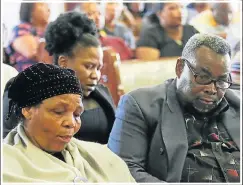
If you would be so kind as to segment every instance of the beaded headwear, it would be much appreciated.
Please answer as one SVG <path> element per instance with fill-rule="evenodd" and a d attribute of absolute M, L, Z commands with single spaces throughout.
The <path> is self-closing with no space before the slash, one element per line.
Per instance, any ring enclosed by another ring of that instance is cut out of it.
<path fill-rule="evenodd" d="M 13 81 L 9 88 L 8 95 L 10 100 L 9 111 L 9 115 L 11 114 L 11 110 L 14 104 L 21 108 L 30 106 L 35 105 L 46 99 L 59 95 L 64 94 L 78 94 L 84 96 L 81 88 L 80 83 L 76 76 L 74 71 L 70 69 L 61 68 L 61 67 L 51 64 L 37 63 L 26 69 L 18 74 Z"/>

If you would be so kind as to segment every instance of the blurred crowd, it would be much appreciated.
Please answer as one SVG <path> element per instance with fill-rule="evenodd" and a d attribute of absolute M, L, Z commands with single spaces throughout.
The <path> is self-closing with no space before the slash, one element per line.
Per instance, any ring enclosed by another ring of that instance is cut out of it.
<path fill-rule="evenodd" d="M 120 56 L 121 60 L 139 59 L 146 60 L 156 60 L 162 57 L 167 57 L 180 56 L 183 48 L 190 37 L 197 33 L 209 33 L 219 35 L 228 41 L 232 48 L 232 58 L 233 64 L 232 72 L 236 82 L 239 83 L 239 63 L 241 35 L 240 30 L 240 11 L 230 3 L 226 2 L 202 3 L 168 3 L 170 2 L 162 3 L 123 3 L 119 2 L 99 3 L 91 2 L 93 3 L 64 3 L 64 11 L 77 11 L 85 14 L 94 21 L 98 30 L 98 36 L 102 46 L 111 46 Z M 4 63 L 13 66 L 17 71 L 21 71 L 41 60 L 47 63 L 52 63 L 52 59 L 45 50 L 45 43 L 44 39 L 45 30 L 49 22 L 50 10 L 47 3 L 22 3 L 20 7 L 19 16 L 19 24 L 12 29 L 8 28 L 8 34 L 11 34 L 11 39 L 5 44 L 4 53 Z"/>

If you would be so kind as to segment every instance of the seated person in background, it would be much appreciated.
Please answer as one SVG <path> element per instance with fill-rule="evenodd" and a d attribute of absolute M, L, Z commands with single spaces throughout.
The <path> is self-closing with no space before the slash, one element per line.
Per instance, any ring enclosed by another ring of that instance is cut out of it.
<path fill-rule="evenodd" d="M 140 38 L 137 42 L 136 57 L 139 59 L 154 60 L 160 58 L 158 57 L 163 57 L 180 56 L 182 52 L 183 47 L 190 37 L 194 35 L 197 31 L 192 26 L 188 25 L 182 25 L 182 20 L 181 7 L 180 3 L 160 3 L 160 9 L 157 14 L 160 20 L 160 24 L 156 24 L 149 27 L 141 30 Z"/>
<path fill-rule="evenodd" d="M 108 147 L 122 158 L 127 164 L 133 176 L 137 182 L 240 182 L 240 98 L 234 90 L 228 89 L 232 83 L 230 80 L 230 46 L 225 40 L 218 36 L 203 34 L 197 34 L 189 39 L 182 52 L 182 56 L 178 58 L 175 71 L 177 78 L 168 80 L 163 84 L 148 88 L 142 88 L 134 91 L 122 97 L 118 106 L 116 114 L 116 118 L 108 143 Z"/>
<path fill-rule="evenodd" d="M 125 60 L 133 58 L 133 52 L 130 47 L 126 45 L 124 40 L 121 38 L 114 36 L 110 36 L 105 33 L 106 32 L 101 30 L 104 28 L 105 20 L 104 14 L 103 16 L 101 13 L 100 6 L 96 3 L 82 3 L 80 9 L 81 7 L 81 12 L 87 14 L 88 17 L 94 21 L 98 30 L 99 38 L 102 45 L 103 46 L 108 46 L 112 47 L 115 51 L 115 52 L 119 53 L 120 57 L 121 60 Z"/>
<path fill-rule="evenodd" d="M 185 23 L 188 24 L 192 18 L 204 11 L 210 9 L 210 7 L 209 3 L 199 3 L 195 1 L 194 3 L 189 3 L 186 7 L 187 12 L 185 13 L 187 14 L 186 18 Z"/>
<path fill-rule="evenodd" d="M 153 5 L 152 3 L 151 10 L 145 14 L 142 21 L 141 30 L 147 29 L 148 28 L 152 26 L 156 26 L 160 25 L 160 19 L 158 13 L 161 9 L 163 5 L 160 3 L 154 3 Z"/>
<path fill-rule="evenodd" d="M 17 127 L 11 131 L 3 141 L 3 182 L 79 182 L 135 182 L 131 175 L 124 161 L 114 154 L 104 145 L 88 142 L 80 141 L 72 137 L 78 131 L 81 126 L 81 121 L 80 116 L 84 110 L 82 99 L 83 93 L 78 79 L 77 79 L 73 70 L 61 68 L 55 65 L 39 63 L 32 66 L 20 73 L 14 80 L 9 89 L 9 98 L 11 99 L 10 114 L 17 113 L 20 122 Z"/>
<path fill-rule="evenodd" d="M 20 24 L 13 28 L 13 36 L 6 50 L 7 53 L 10 57 L 10 62 L 19 72 L 30 66 L 36 63 L 39 61 L 37 53 L 38 53 L 38 49 L 40 42 L 40 38 L 44 37 L 44 32 L 48 23 L 50 13 L 49 8 L 47 3 L 37 2 L 39 3 L 21 3 L 20 10 Z"/>
<path fill-rule="evenodd" d="M 105 3 L 101 4 L 103 5 L 105 20 L 105 25 L 103 29 L 104 32 L 108 35 L 114 36 L 122 38 L 125 42 L 127 46 L 128 46 L 132 49 L 135 49 L 135 38 L 131 29 L 130 29 L 124 24 L 118 21 L 121 15 L 123 7 L 124 8 L 122 3 L 119 3 L 115 2 L 113 3 Z"/>
<path fill-rule="evenodd" d="M 211 8 L 207 10 L 202 12 L 195 17 L 190 21 L 190 25 L 194 26 L 198 31 L 202 33 L 206 33 L 215 34 L 224 38 L 226 38 L 230 28 L 231 24 L 234 23 L 238 22 L 237 15 L 233 13 L 233 8 L 231 4 L 232 3 L 211 3 Z"/>
<path fill-rule="evenodd" d="M 11 66 L 10 65 L 9 57 L 6 52 L 6 47 L 5 49 L 7 34 L 7 29 L 5 24 L 3 22 L 2 27 L 3 25 L 3 30 L 2 34 L 3 33 L 2 39 L 3 43 L 2 41 L 3 48 L 2 50 L 3 54 L 2 57 L 3 55 L 2 63 L 3 61 L 1 68 L 2 66 L 2 79 L 1 88 L 4 89 L 6 84 L 7 84 L 7 83 L 11 78 L 16 76 L 18 73 L 18 71 L 14 68 Z M 3 91 L 1 91 L 1 99 L 3 96 Z"/>
<path fill-rule="evenodd" d="M 54 21 L 49 24 L 47 28 L 45 37 L 46 41 L 46 49 L 54 59 L 54 63 L 62 67 L 74 69 L 84 91 L 84 97 L 83 101 L 84 107 L 84 113 L 81 115 L 82 127 L 75 136 L 78 139 L 106 144 L 115 119 L 115 105 L 107 87 L 98 83 L 101 76 L 101 69 L 103 65 L 103 55 L 101 47 L 97 37 L 95 36 L 96 32 L 96 28 L 94 22 L 87 18 L 86 14 L 81 14 L 77 12 L 67 12 L 69 13 L 62 14 Z M 7 121 L 3 121 L 3 137 L 17 124 L 13 117 Z M 3 103 L 4 110 L 8 110 L 8 101 Z M 7 87 L 5 94 L 6 97 L 8 88 Z"/>
<path fill-rule="evenodd" d="M 142 19 L 143 16 L 145 12 L 145 3 L 141 3 L 141 2 L 139 3 L 124 3 L 123 10 L 120 18 L 118 19 L 121 21 L 126 24 L 127 27 L 131 29 L 136 40 L 138 36 L 139 36 Z"/>

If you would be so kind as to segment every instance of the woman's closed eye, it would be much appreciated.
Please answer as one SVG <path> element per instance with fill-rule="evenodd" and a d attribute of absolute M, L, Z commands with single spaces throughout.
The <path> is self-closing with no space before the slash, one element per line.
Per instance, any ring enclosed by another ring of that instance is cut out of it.
<path fill-rule="evenodd" d="M 65 113 L 65 110 L 63 109 L 54 109 L 53 112 L 58 115 L 61 115 Z"/>
<path fill-rule="evenodd" d="M 85 68 L 88 69 L 92 69 L 96 66 L 94 64 L 88 63 L 90 64 L 85 64 Z"/>

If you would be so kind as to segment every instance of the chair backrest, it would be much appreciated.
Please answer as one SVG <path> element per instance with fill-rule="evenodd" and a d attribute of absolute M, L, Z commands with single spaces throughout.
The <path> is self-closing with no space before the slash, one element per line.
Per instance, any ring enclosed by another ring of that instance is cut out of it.
<path fill-rule="evenodd" d="M 129 92 L 138 88 L 160 84 L 167 80 L 167 79 L 174 78 L 176 77 L 175 70 L 176 63 L 178 57 L 165 57 L 163 58 L 159 58 L 158 60 L 148 61 L 135 59 L 137 60 L 127 60 L 122 62 L 119 69 L 120 69 L 120 74 L 121 82 L 123 85 L 124 91 L 125 93 Z"/>
<path fill-rule="evenodd" d="M 103 47 L 103 51 L 104 55 L 103 61 L 104 65 L 101 71 L 101 78 L 100 83 L 105 84 L 103 85 L 107 86 L 110 91 L 113 98 L 115 104 L 117 105 L 121 96 L 124 94 L 123 85 L 122 87 L 120 76 L 120 68 L 119 70 L 120 64 L 120 59 L 119 54 L 114 51 L 113 48 L 109 47 Z"/>
<path fill-rule="evenodd" d="M 113 36 L 106 36 L 104 37 L 100 37 L 100 41 L 101 41 L 103 47 L 112 47 L 114 51 L 120 55 L 120 60 L 128 60 L 133 58 L 134 57 L 134 53 L 133 52 L 125 43 L 121 38 Z"/>

